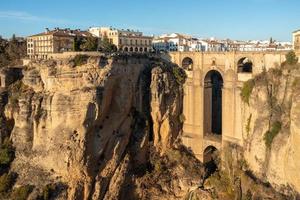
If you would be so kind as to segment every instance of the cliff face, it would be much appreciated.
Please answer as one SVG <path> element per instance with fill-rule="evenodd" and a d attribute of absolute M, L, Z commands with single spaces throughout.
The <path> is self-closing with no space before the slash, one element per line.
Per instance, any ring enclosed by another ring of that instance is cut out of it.
<path fill-rule="evenodd" d="M 259 178 L 266 182 L 270 183 L 278 190 L 284 193 L 293 190 L 300 191 L 300 162 L 299 158 L 300 152 L 299 144 L 300 138 L 300 104 L 299 99 L 300 95 L 299 66 L 294 67 L 290 66 L 283 66 L 280 68 L 271 70 L 258 76 L 252 81 L 248 82 L 253 88 L 250 98 L 250 104 L 245 103 L 243 111 L 244 121 L 244 156 L 250 170 Z"/>
<path fill-rule="evenodd" d="M 82 57 L 80 62 L 75 59 L 39 61 L 31 63 L 23 69 L 23 78 L 14 83 L 5 91 L 1 92 L 0 100 L 1 116 L 0 138 L 10 137 L 15 148 L 15 158 L 10 167 L 10 171 L 18 174 L 15 187 L 31 184 L 34 188 L 28 199 L 35 199 L 43 192 L 45 185 L 55 183 L 54 199 L 103 199 L 107 200 L 120 199 L 211 199 L 236 199 L 247 197 L 248 193 L 254 198 L 286 199 L 281 194 L 277 194 L 273 189 L 265 186 L 269 182 L 278 190 L 289 195 L 292 190 L 300 191 L 299 184 L 299 150 L 300 90 L 299 71 L 295 68 L 283 68 L 264 73 L 249 82 L 248 93 L 249 104 L 245 103 L 242 112 L 244 123 L 244 148 L 229 144 L 223 144 L 224 162 L 221 166 L 229 170 L 218 171 L 209 177 L 205 168 L 187 149 L 181 145 L 183 85 L 186 77 L 184 71 L 175 66 L 160 59 L 138 56 L 122 56 L 109 57 Z"/>
<path fill-rule="evenodd" d="M 149 164 L 149 140 L 154 140 L 155 151 L 162 152 L 171 147 L 180 132 L 181 126 L 178 118 L 182 109 L 182 90 L 172 72 L 172 66 L 146 58 L 123 57 L 105 58 L 106 57 L 96 58 L 91 57 L 82 65 L 76 66 L 73 60 L 63 60 L 36 62 L 30 63 L 23 72 L 24 78 L 11 86 L 9 100 L 5 110 L 6 118 L 14 121 L 14 127 L 11 133 L 11 138 L 16 149 L 16 156 L 10 170 L 18 173 L 17 185 L 31 184 L 41 189 L 46 183 L 60 182 L 68 187 L 67 193 L 62 194 L 60 198 L 77 199 L 125 199 L 132 195 L 132 199 L 137 198 L 133 188 L 134 176 L 140 173 L 145 173 Z M 32 193 L 32 198 L 37 194 Z M 185 191 L 180 194 L 184 195 Z"/>

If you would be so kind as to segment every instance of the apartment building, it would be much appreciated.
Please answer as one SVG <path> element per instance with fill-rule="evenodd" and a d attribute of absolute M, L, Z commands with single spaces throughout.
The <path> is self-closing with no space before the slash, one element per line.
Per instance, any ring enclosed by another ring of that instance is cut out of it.
<path fill-rule="evenodd" d="M 68 29 L 62 29 L 56 28 L 53 30 L 46 29 L 46 31 L 42 33 L 34 35 L 27 37 L 27 55 L 28 55 L 30 59 L 47 59 L 48 55 L 51 53 L 60 53 L 70 51 L 74 51 L 74 46 L 75 38 L 85 38 L 93 35 L 86 31 L 82 31 L 78 29 L 74 30 Z"/>
<path fill-rule="evenodd" d="M 106 37 L 112 44 L 116 45 L 119 51 L 130 52 L 149 52 L 153 51 L 152 44 L 153 37 L 149 36 L 144 36 L 142 32 L 130 30 L 118 29 L 110 27 L 93 27 L 89 29 L 90 33 L 97 37 L 102 38 L 102 39 Z"/>
<path fill-rule="evenodd" d="M 300 29 L 298 30 L 293 32 L 293 47 L 295 51 L 300 52 Z"/>

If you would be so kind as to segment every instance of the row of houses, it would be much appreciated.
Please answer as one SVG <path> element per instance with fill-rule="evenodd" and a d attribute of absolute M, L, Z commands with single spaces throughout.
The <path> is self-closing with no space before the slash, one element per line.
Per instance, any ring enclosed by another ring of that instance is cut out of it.
<path fill-rule="evenodd" d="M 131 30 L 121 30 L 109 27 L 95 27 L 88 30 L 88 31 L 65 29 L 56 28 L 52 30 L 47 29 L 43 32 L 38 34 L 27 37 L 27 54 L 30 59 L 47 59 L 50 54 L 56 53 L 60 53 L 72 51 L 76 51 L 75 45 L 76 41 L 82 41 L 87 40 L 88 37 L 92 37 L 102 39 L 105 37 L 109 40 L 109 42 L 115 45 L 119 51 L 132 52 L 153 52 L 152 41 L 153 37 L 149 36 L 144 36 L 142 32 L 135 31 Z"/>
<path fill-rule="evenodd" d="M 237 51 L 286 51 L 294 48 L 300 50 L 300 30 L 293 32 L 293 44 L 289 42 L 276 42 L 271 39 L 268 41 L 252 41 L 222 40 L 218 40 L 214 38 L 206 39 L 200 39 L 188 35 L 176 33 L 160 35 L 156 37 L 143 35 L 143 33 L 139 31 L 119 29 L 108 27 L 91 27 L 87 31 L 56 28 L 52 30 L 47 29 L 41 33 L 27 37 L 27 53 L 29 58 L 34 59 L 48 59 L 49 54 L 66 52 L 71 51 L 75 51 L 75 42 L 78 40 L 84 40 L 91 36 L 100 39 L 107 38 L 109 42 L 115 45 L 118 51 L 139 53 L 148 52 L 193 51 L 198 52 L 205 52 L 210 51 L 214 52 Z"/>
<path fill-rule="evenodd" d="M 196 38 L 186 35 L 175 33 L 172 34 L 164 35 L 153 38 L 153 46 L 156 51 L 167 51 L 165 52 L 172 51 L 212 51 L 214 52 L 219 51 L 280 51 L 291 50 L 293 46 L 290 42 L 278 42 L 270 40 L 271 41 L 242 41 L 228 40 L 230 39 L 224 40 L 217 40 L 213 38 L 207 39 L 200 39 Z"/>

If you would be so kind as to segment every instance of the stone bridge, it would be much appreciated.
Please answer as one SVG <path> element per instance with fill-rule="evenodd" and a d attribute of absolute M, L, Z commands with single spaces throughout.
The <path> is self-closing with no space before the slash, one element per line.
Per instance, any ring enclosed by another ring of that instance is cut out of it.
<path fill-rule="evenodd" d="M 221 151 L 224 141 L 226 141 L 243 146 L 243 133 L 244 128 L 242 122 L 242 107 L 243 103 L 240 97 L 240 90 L 244 82 L 250 79 L 255 75 L 261 72 L 264 68 L 267 69 L 277 67 L 284 61 L 286 52 L 176 52 L 168 54 L 170 60 L 185 69 L 188 77 L 184 87 L 184 100 L 183 111 L 185 119 L 183 130 L 183 142 L 187 147 L 191 149 L 200 160 L 205 161 L 208 153 L 217 149 Z"/>

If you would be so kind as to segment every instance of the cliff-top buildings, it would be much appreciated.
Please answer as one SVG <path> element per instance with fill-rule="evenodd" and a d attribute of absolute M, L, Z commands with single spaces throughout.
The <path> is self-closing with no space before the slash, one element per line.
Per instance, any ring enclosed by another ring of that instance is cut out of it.
<path fill-rule="evenodd" d="M 89 32 L 93 34 L 93 35 L 102 39 L 106 37 L 112 44 L 116 45 L 118 50 L 120 51 L 129 52 L 151 52 L 152 50 L 152 41 L 153 37 L 148 36 L 144 36 L 142 32 L 129 30 L 129 29 L 126 30 L 113 28 L 109 27 L 93 27 L 89 29 Z"/>
<path fill-rule="evenodd" d="M 28 55 L 30 59 L 36 58 L 37 59 L 47 59 L 48 55 L 51 53 L 60 53 L 68 51 L 74 51 L 74 46 L 75 38 L 85 38 L 93 35 L 86 31 L 82 31 L 78 29 L 76 30 L 54 28 L 56 29 L 52 30 L 46 29 L 46 31 L 42 33 L 34 35 L 27 37 L 27 55 Z"/>
<path fill-rule="evenodd" d="M 300 30 L 293 32 L 293 44 L 289 42 L 277 42 L 272 39 L 265 41 L 242 41 L 225 39 L 227 40 L 218 40 L 214 38 L 206 39 L 202 39 L 179 33 L 166 34 L 154 37 L 146 36 L 141 32 L 127 29 L 118 29 L 110 27 L 92 27 L 86 31 L 56 28 L 52 30 L 46 29 L 45 32 L 27 37 L 27 54 L 30 59 L 46 59 L 50 57 L 49 54 L 58 53 L 77 51 L 76 46 L 76 42 L 80 41 L 84 41 L 89 37 L 96 37 L 100 41 L 105 39 L 116 46 L 118 51 L 123 52 L 133 52 L 137 53 L 154 52 L 167 52 L 178 51 L 185 52 L 189 51 L 194 52 L 215 52 L 238 51 L 286 51 L 294 49 L 296 52 L 300 53 Z"/>
<path fill-rule="evenodd" d="M 276 42 L 271 39 L 267 41 L 246 41 L 228 40 L 230 39 L 224 40 L 218 40 L 214 38 L 206 39 L 201 39 L 187 35 L 176 33 L 171 34 L 166 34 L 158 36 L 153 39 L 153 46 L 156 52 L 180 51 L 184 52 L 189 51 L 215 52 L 236 51 L 277 51 L 292 50 L 292 44 L 288 42 Z"/>

